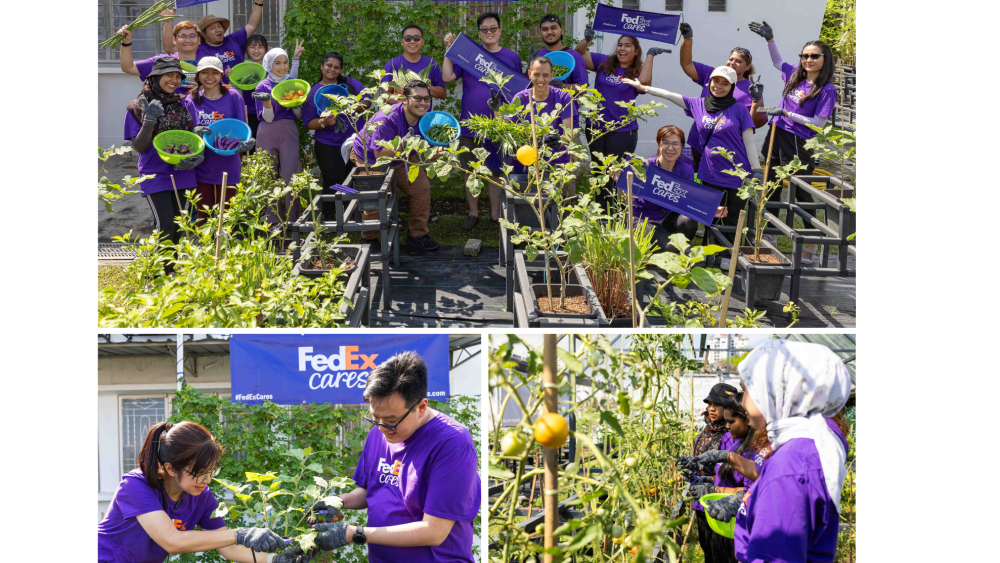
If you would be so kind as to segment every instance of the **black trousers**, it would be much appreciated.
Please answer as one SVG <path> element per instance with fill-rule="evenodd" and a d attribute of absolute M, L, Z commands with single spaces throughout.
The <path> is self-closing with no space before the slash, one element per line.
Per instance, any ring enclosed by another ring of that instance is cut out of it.
<path fill-rule="evenodd" d="M 765 168 L 768 168 L 768 181 L 773 181 L 777 178 L 773 167 L 788 165 L 797 155 L 806 168 L 795 175 L 811 175 L 815 167 L 812 151 L 804 147 L 805 140 L 772 124 L 764 141 L 763 149 L 765 160 L 767 157 L 767 153 L 772 134 L 775 135 L 770 168 L 765 162 Z M 796 202 L 814 202 L 813 198 L 801 188 L 796 188 L 795 198 Z M 773 202 L 780 200 L 781 190 L 775 190 L 768 199 Z M 810 210 L 810 214 L 816 215 L 815 210 Z M 786 218 L 787 222 L 792 218 Z"/>
<path fill-rule="evenodd" d="M 330 145 L 316 141 L 314 145 L 314 153 L 321 173 L 322 187 L 326 188 L 334 184 L 342 184 L 355 165 L 351 162 L 344 163 L 341 152 L 341 146 Z M 334 215 L 334 202 L 324 202 L 323 215 L 331 219 Z"/>
<path fill-rule="evenodd" d="M 175 245 L 180 239 L 180 232 L 176 224 L 176 217 L 182 214 L 182 210 L 178 206 L 178 196 L 182 206 L 188 205 L 185 190 L 178 189 L 176 193 L 172 190 L 167 190 L 154 193 L 145 197 L 150 206 L 155 222 L 155 228 L 164 233 Z"/>
<path fill-rule="evenodd" d="M 695 511 L 697 522 L 699 544 L 704 554 L 704 559 L 705 563 L 716 563 L 717 559 L 715 559 L 713 535 L 718 535 L 709 527 L 704 511 Z"/>
<path fill-rule="evenodd" d="M 591 153 L 599 152 L 606 156 L 613 155 L 622 157 L 627 153 L 635 151 L 637 145 L 638 135 L 638 129 L 626 132 L 616 132 L 608 133 L 593 141 L 590 145 L 590 149 Z M 604 208 L 612 201 L 614 188 L 612 185 L 610 190 L 606 188 L 601 190 L 596 196 L 595 200 Z"/>
<path fill-rule="evenodd" d="M 655 241 L 660 248 L 665 251 L 677 253 L 677 249 L 670 243 L 669 238 L 672 234 L 679 233 L 683 234 L 690 242 L 694 237 L 698 228 L 699 223 L 695 220 L 675 212 L 670 214 L 661 224 L 653 224 L 654 232 L 653 236 Z"/>
<path fill-rule="evenodd" d="M 740 563 L 735 555 L 735 548 L 734 539 L 728 538 L 711 531 L 710 541 L 714 559 L 716 563 Z"/>
<path fill-rule="evenodd" d="M 247 115 L 247 123 L 251 130 L 251 137 L 256 139 L 257 133 L 258 128 L 260 121 L 255 111 L 248 110 Z"/>

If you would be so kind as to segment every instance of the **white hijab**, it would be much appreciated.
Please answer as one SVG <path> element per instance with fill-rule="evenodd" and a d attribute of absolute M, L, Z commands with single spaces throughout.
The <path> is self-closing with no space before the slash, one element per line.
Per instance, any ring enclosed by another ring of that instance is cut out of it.
<path fill-rule="evenodd" d="M 273 48 L 265 54 L 262 61 L 262 65 L 265 69 L 267 73 L 267 76 L 272 82 L 277 83 L 289 79 L 289 73 L 287 70 L 285 76 L 280 78 L 272 74 L 272 66 L 275 60 L 278 56 L 283 55 L 288 59 L 287 52 L 281 48 Z"/>
<path fill-rule="evenodd" d="M 752 351 L 738 366 L 739 374 L 750 396 L 766 420 L 768 435 L 774 451 L 793 438 L 808 438 L 814 440 L 825 478 L 827 490 L 839 514 L 841 491 L 846 474 L 846 453 L 840 440 L 828 426 L 825 419 L 838 413 L 850 397 L 850 377 L 841 359 L 828 348 L 818 344 L 780 340 L 770 340 Z"/>

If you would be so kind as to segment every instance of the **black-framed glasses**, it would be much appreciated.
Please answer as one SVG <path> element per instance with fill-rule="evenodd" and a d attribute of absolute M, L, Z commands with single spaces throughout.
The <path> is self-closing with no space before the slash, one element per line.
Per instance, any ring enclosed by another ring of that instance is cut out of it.
<path fill-rule="evenodd" d="M 801 60 L 805 60 L 809 59 L 816 60 L 820 59 L 824 55 L 821 53 L 801 53 L 799 56 Z"/>
<path fill-rule="evenodd" d="M 748 64 L 752 63 L 752 56 L 749 50 L 745 48 L 740 47 L 736 47 L 730 52 L 737 52 L 744 56 Z"/>
<path fill-rule="evenodd" d="M 479 32 L 486 34 L 489 34 L 497 32 L 500 28 L 499 26 L 493 26 L 491 27 L 483 27 L 479 28 Z"/>
<path fill-rule="evenodd" d="M 432 99 L 430 96 L 418 96 L 410 95 L 412 96 L 408 96 L 408 98 L 415 101 L 415 102 L 422 103 L 430 103 Z"/>
<path fill-rule="evenodd" d="M 423 39 L 422 36 L 418 35 L 407 35 L 402 37 L 403 41 L 406 42 L 415 42 L 419 41 Z"/>
<path fill-rule="evenodd" d="M 397 428 L 420 402 L 419 400 L 418 402 L 413 404 L 399 420 L 395 424 L 391 425 L 380 423 L 367 416 L 363 417 L 367 422 L 374 426 L 379 427 L 391 432 L 396 430 Z M 370 408 L 368 412 L 371 412 Z"/>
<path fill-rule="evenodd" d="M 212 479 L 218 476 L 221 472 L 222 468 L 220 465 L 216 465 L 213 469 L 196 475 L 186 469 L 184 471 L 194 479 L 196 483 L 200 484 L 203 483 L 210 483 Z"/>

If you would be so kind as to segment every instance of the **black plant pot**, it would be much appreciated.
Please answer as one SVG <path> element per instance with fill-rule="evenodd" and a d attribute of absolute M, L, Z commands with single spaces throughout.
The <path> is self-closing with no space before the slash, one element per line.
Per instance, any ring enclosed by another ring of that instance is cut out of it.
<path fill-rule="evenodd" d="M 331 269 L 311 269 L 307 267 L 312 258 L 312 254 L 315 250 L 315 246 L 308 246 L 303 250 L 301 259 L 296 264 L 299 274 L 311 278 L 318 278 L 326 274 Z M 335 247 L 328 253 L 342 262 L 348 258 L 352 259 L 352 265 L 347 269 L 343 270 L 344 274 L 348 276 L 354 272 L 358 266 L 358 256 L 361 250 L 357 248 L 345 248 Z"/>
<path fill-rule="evenodd" d="M 571 284 L 566 284 L 566 297 L 577 296 L 583 296 L 588 299 L 588 303 L 589 313 L 585 314 L 555 313 L 543 312 L 538 305 L 538 297 L 548 298 L 548 293 L 546 284 L 533 284 L 532 289 L 534 296 L 534 305 L 536 309 L 541 317 L 556 318 L 597 318 L 598 314 L 597 310 L 589 300 L 589 294 L 583 285 Z M 551 284 L 552 290 L 553 300 L 560 298 L 561 285 L 555 282 Z"/>
<path fill-rule="evenodd" d="M 376 168 L 371 168 L 368 170 L 380 172 L 378 174 L 364 175 L 359 175 L 365 168 L 359 167 L 353 170 L 345 183 L 359 192 L 377 192 L 382 186 L 385 181 L 388 172 L 384 167 Z M 378 199 L 363 199 L 359 201 L 359 207 L 361 211 L 373 211 L 378 210 Z"/>
<path fill-rule="evenodd" d="M 755 272 L 755 289 L 754 304 L 765 304 L 780 299 L 785 273 L 769 273 L 768 270 L 772 263 L 751 261 L 750 256 L 754 254 L 754 248 L 750 246 L 740 246 L 741 258 L 753 265 Z M 781 263 L 772 265 L 775 269 L 788 267 L 792 264 L 781 252 L 764 242 L 760 249 L 760 254 L 775 256 Z M 748 293 L 749 272 L 747 268 L 743 268 L 741 277 L 744 293 Z M 752 305 L 748 303 L 748 307 Z"/>
<path fill-rule="evenodd" d="M 838 200 L 845 199 L 849 199 L 854 197 L 854 189 L 833 188 L 825 190 L 825 193 L 833 197 Z M 839 229 L 840 213 L 837 209 L 833 209 L 828 206 L 826 212 L 826 216 L 825 221 L 828 226 L 835 229 Z M 849 213 L 845 226 L 846 232 L 840 235 L 848 235 L 854 233 L 856 228 L 855 218 L 854 214 Z"/>

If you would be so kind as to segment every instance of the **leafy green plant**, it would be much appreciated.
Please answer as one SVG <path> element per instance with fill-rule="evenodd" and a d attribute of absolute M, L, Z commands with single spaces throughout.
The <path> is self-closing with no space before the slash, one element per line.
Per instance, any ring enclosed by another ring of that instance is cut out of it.
<path fill-rule="evenodd" d="M 810 125 L 808 126 L 816 133 L 814 137 L 806 142 L 804 147 L 812 151 L 816 159 L 824 158 L 838 163 L 840 167 L 840 179 L 846 182 L 845 169 L 849 162 L 852 167 L 856 166 L 856 129 L 851 131 L 835 127 L 831 121 L 821 128 Z M 856 191 L 853 198 L 839 198 L 842 202 L 849 206 L 852 213 L 856 213 Z M 852 240 L 856 234 L 852 233 L 848 239 Z M 852 185 L 856 188 L 856 177 Z"/>
<path fill-rule="evenodd" d="M 827 0 L 827 3 L 820 35 L 820 39 L 830 46 L 836 58 L 853 65 L 856 57 L 856 0 Z"/>
<path fill-rule="evenodd" d="M 388 103 L 390 96 L 387 90 L 388 86 L 380 82 L 386 73 L 382 70 L 375 70 L 367 76 L 380 86 L 366 88 L 354 95 L 344 95 L 324 94 L 330 101 L 330 106 L 322 113 L 320 117 L 337 116 L 343 116 L 351 129 L 361 138 L 363 145 L 367 147 L 370 136 L 382 121 L 372 123 L 372 119 L 381 109 L 387 116 L 392 107 Z M 362 166 L 368 176 L 371 172 L 371 168 L 366 159 L 362 159 Z M 358 123 L 365 123 L 359 129 Z"/>
<path fill-rule="evenodd" d="M 138 178 L 134 178 L 129 175 L 125 176 L 120 184 L 112 184 L 106 175 L 108 170 L 103 166 L 109 158 L 133 152 L 133 148 L 129 146 L 113 147 L 106 149 L 99 147 L 99 159 L 102 163 L 101 170 L 103 174 L 98 183 L 98 197 L 104 203 L 106 213 L 114 213 L 112 204 L 128 194 L 140 193 L 135 188 L 144 181 L 154 177 L 154 175 L 144 175 Z"/>
<path fill-rule="evenodd" d="M 629 276 L 629 229 L 627 215 L 621 212 L 606 224 L 590 223 L 588 228 L 582 234 L 584 249 L 582 263 L 586 269 L 592 286 L 605 312 L 609 319 L 624 316 L 630 316 L 633 307 Z M 635 276 L 637 280 L 652 279 L 652 274 L 646 271 L 650 258 L 658 248 L 653 239 L 654 232 L 645 219 L 641 224 L 635 225 L 635 234 L 632 242 L 635 265 Z"/>

